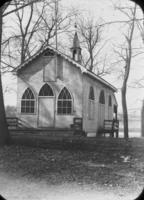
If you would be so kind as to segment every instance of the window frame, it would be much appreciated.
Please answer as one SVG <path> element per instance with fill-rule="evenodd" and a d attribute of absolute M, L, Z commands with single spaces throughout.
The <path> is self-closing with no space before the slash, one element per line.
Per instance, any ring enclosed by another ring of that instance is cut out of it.
<path fill-rule="evenodd" d="M 73 99 L 71 94 L 69 90 L 65 87 L 60 91 L 60 92 L 57 99 L 57 115 L 63 116 L 72 115 L 73 115 Z M 64 89 L 65 90 L 69 93 L 67 94 L 70 95 L 70 98 L 65 98 L 67 99 L 63 98 L 59 99 L 59 97 Z M 70 101 L 71 105 L 69 106 L 66 105 L 65 107 L 63 104 L 64 104 L 64 101 L 67 105 Z M 66 112 L 63 112 L 63 108 L 64 109 L 66 109 Z M 67 112 L 68 109 L 72 110 L 69 112 Z M 61 103 L 62 106 L 60 107 L 59 103 Z M 60 109 L 62 110 L 60 113 L 59 110 Z"/>
<path fill-rule="evenodd" d="M 112 107 L 112 99 L 111 95 L 109 95 L 108 102 L 108 106 L 111 107 Z"/>
<path fill-rule="evenodd" d="M 93 86 L 90 86 L 89 91 L 89 100 L 93 100 L 94 102 L 95 98 L 94 90 Z"/>
<path fill-rule="evenodd" d="M 99 102 L 101 105 L 105 105 L 105 94 L 104 90 L 101 90 L 100 93 L 99 98 Z"/>
<path fill-rule="evenodd" d="M 95 95 L 93 86 L 90 86 L 89 90 L 88 103 L 88 116 L 89 120 L 94 120 L 95 118 L 94 114 L 95 112 Z"/>
<path fill-rule="evenodd" d="M 21 100 L 21 104 L 20 111 L 21 115 L 35 115 L 36 113 L 36 99 L 33 91 L 29 88 L 27 88 L 23 93 Z M 27 90 L 33 95 L 33 98 L 25 98 L 23 97 L 25 94 Z M 30 112 L 30 108 L 31 110 L 33 107 L 34 111 L 32 112 Z M 26 110 L 28 107 L 29 111 L 27 112 Z M 29 102 L 29 105 L 27 105 L 26 106 L 27 102 Z M 34 105 L 33 106 L 31 105 L 32 101 Z M 24 103 L 25 105 L 21 105 Z M 22 110 L 23 109 L 25 110 Z"/>
<path fill-rule="evenodd" d="M 40 88 L 39 92 L 38 97 L 42 97 L 43 98 L 48 97 L 53 98 L 55 95 L 52 87 L 47 83 L 46 83 Z M 52 90 L 49 92 L 52 92 L 52 95 L 40 95 L 41 92 L 46 85 L 48 86 L 48 89 Z"/>

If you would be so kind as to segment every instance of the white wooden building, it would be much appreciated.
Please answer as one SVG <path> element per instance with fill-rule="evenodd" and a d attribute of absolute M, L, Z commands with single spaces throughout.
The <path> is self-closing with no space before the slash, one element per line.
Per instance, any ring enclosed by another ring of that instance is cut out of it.
<path fill-rule="evenodd" d="M 15 69 L 17 76 L 17 112 L 18 116 L 22 121 L 23 125 L 27 127 L 40 128 L 70 128 L 74 118 L 78 117 L 82 118 L 83 124 L 83 132 L 96 134 L 98 130 L 103 124 L 104 119 L 113 119 L 113 117 L 117 115 L 117 104 L 115 96 L 116 88 L 106 81 L 88 70 L 81 65 L 81 50 L 77 34 L 75 33 L 72 50 L 72 58 L 65 55 L 51 46 L 46 47 Z"/>

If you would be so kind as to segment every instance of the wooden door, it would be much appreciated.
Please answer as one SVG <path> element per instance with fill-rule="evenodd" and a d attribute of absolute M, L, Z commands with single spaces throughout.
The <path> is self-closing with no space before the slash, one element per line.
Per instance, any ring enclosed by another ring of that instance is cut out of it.
<path fill-rule="evenodd" d="M 38 122 L 38 126 L 43 128 L 43 127 L 47 128 L 45 127 L 54 127 L 54 98 L 52 98 L 40 97 L 39 100 L 39 111 Z"/>

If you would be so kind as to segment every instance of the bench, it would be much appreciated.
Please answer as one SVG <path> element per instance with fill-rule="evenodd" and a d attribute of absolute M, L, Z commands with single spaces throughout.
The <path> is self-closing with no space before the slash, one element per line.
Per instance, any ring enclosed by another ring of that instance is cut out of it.
<path fill-rule="evenodd" d="M 100 130 L 100 132 L 99 130 L 100 135 L 104 135 L 105 138 L 106 134 L 109 134 L 110 137 L 114 137 L 114 135 L 117 139 L 118 138 L 119 128 L 119 120 L 104 120 L 104 122 L 103 126 Z"/>
<path fill-rule="evenodd" d="M 83 119 L 79 117 L 77 117 L 73 119 L 73 125 L 72 123 L 70 127 L 74 130 L 74 135 L 81 135 L 85 136 L 85 132 L 83 130 Z"/>
<path fill-rule="evenodd" d="M 17 129 L 19 124 L 19 121 L 17 117 L 8 117 L 6 118 L 7 124 L 9 129 Z"/>

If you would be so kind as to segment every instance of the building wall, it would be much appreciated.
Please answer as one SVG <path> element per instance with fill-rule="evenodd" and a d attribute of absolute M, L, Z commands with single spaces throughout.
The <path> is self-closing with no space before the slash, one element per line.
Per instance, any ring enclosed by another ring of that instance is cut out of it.
<path fill-rule="evenodd" d="M 57 127 L 63 127 L 65 123 L 65 126 L 70 127 L 70 123 L 71 125 L 73 122 L 73 118 L 76 117 L 82 117 L 82 75 L 79 69 L 75 67 L 71 66 L 73 65 L 68 62 L 69 61 L 64 60 L 63 65 L 63 81 L 60 82 L 59 80 L 57 83 L 57 87 L 61 86 L 62 89 L 65 85 L 69 90 L 73 99 L 73 115 L 56 115 L 56 123 Z M 59 90 L 58 94 L 59 94 L 60 90 Z M 58 97 L 58 95 L 56 96 Z"/>
<path fill-rule="evenodd" d="M 113 106 L 117 104 L 113 91 L 106 87 L 102 84 L 96 81 L 85 75 L 83 78 L 83 127 L 86 132 L 93 136 L 97 134 L 98 129 L 103 126 L 103 123 L 104 119 L 113 119 Z M 89 114 L 88 100 L 89 94 L 89 90 L 92 85 L 94 89 L 95 98 L 94 103 L 94 115 L 93 119 L 89 119 L 88 112 Z M 104 90 L 105 98 L 105 104 L 100 104 L 99 102 L 99 98 L 101 90 Z M 112 105 L 111 107 L 108 105 L 109 95 L 111 95 L 112 101 Z"/>
<path fill-rule="evenodd" d="M 52 88 L 55 94 L 54 101 L 55 108 L 54 113 L 55 117 L 54 118 L 54 127 L 70 127 L 70 124 L 74 123 L 73 122 L 73 118 L 76 117 L 82 117 L 82 75 L 79 69 L 70 65 L 66 60 L 62 60 L 59 56 L 57 61 L 58 65 L 57 74 L 59 74 L 59 78 L 56 78 L 56 71 L 54 62 L 50 61 L 50 59 L 46 57 L 41 56 L 36 59 L 32 62 L 26 67 L 24 68 L 18 76 L 18 93 L 17 98 L 18 106 L 17 104 L 18 110 L 18 114 L 19 118 L 23 121 L 25 126 L 31 127 L 35 127 L 35 129 L 38 125 L 38 115 L 39 99 L 38 95 L 40 90 L 43 85 L 47 82 Z M 73 99 L 73 113 L 70 115 L 58 115 L 57 112 L 57 102 L 58 96 L 63 87 L 67 88 L 71 94 Z M 24 92 L 27 88 L 28 86 L 33 92 L 35 96 L 36 100 L 36 110 L 34 114 L 21 114 L 21 99 Z M 43 69 L 49 74 L 51 75 L 50 80 L 48 80 L 48 76 L 44 76 L 43 71 Z M 48 66 L 48 63 L 50 63 L 50 66 Z M 46 81 L 45 83 L 44 80 Z"/>
<path fill-rule="evenodd" d="M 100 127 L 103 125 L 103 119 L 113 119 L 113 106 L 117 105 L 115 97 L 112 90 L 106 87 L 101 83 L 96 81 L 88 76 L 81 73 L 80 69 L 76 67 L 72 64 L 66 60 L 59 56 L 57 60 L 54 58 L 52 59 L 48 57 L 44 57 L 41 55 L 34 60 L 26 67 L 24 67 L 18 75 L 18 87 L 17 98 L 18 106 L 17 104 L 18 110 L 18 117 L 21 119 L 25 126 L 29 127 L 33 127 L 37 128 L 39 124 L 38 125 L 39 117 L 38 119 L 39 111 L 39 99 L 38 95 L 40 90 L 45 83 L 49 84 L 53 90 L 54 94 L 54 123 L 53 127 L 62 128 L 68 128 L 73 122 L 73 117 L 83 117 L 83 129 L 88 133 L 95 135 Z M 57 100 L 59 95 L 61 91 L 65 86 L 71 94 L 73 101 L 73 111 L 71 115 L 57 115 Z M 32 90 L 35 96 L 36 102 L 36 109 L 34 114 L 21 114 L 21 99 L 24 92 L 28 87 Z M 89 115 L 89 88 L 93 85 L 95 98 L 93 105 L 94 111 L 92 119 Z M 104 90 L 105 96 L 105 104 L 103 105 L 99 103 L 99 98 L 101 90 Z M 112 98 L 112 105 L 110 108 L 108 105 L 108 100 L 110 94 Z M 57 68 L 55 68 L 55 64 L 57 61 Z M 46 74 L 43 74 L 45 70 Z"/>

